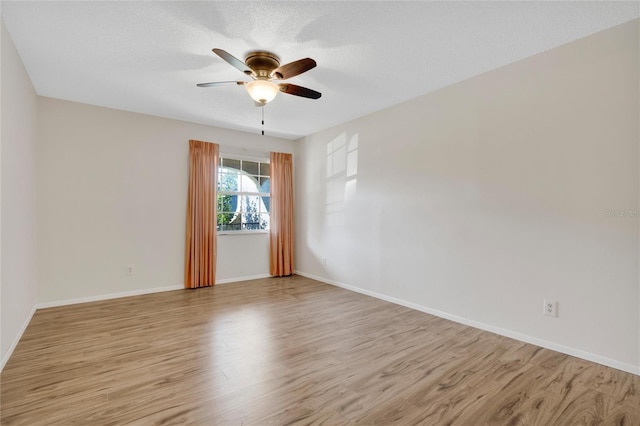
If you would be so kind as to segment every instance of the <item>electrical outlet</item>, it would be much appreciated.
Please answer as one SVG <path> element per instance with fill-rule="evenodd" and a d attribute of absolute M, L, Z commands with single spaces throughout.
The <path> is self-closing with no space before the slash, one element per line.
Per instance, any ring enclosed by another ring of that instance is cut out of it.
<path fill-rule="evenodd" d="M 544 299 L 543 311 L 543 315 L 553 317 L 557 317 L 558 315 L 558 302 L 555 300 Z"/>
<path fill-rule="evenodd" d="M 127 275 L 133 275 L 135 272 L 134 265 L 127 265 L 126 267 L 126 271 Z"/>

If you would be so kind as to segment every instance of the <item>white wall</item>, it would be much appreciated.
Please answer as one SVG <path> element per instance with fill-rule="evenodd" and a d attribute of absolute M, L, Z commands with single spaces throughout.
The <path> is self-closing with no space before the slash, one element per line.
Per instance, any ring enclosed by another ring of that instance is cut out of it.
<path fill-rule="evenodd" d="M 297 154 L 297 271 L 471 324 L 633 372 L 640 373 L 639 238 L 639 168 L 638 20 L 636 20 L 351 122 L 301 139 Z M 543 297 L 559 300 L 559 318 L 542 317 Z M 623 211 L 622 217 L 607 216 L 607 210 Z"/>
<path fill-rule="evenodd" d="M 2 207 L 2 192 L 1 188 L 2 184 L 1 170 L 2 146 L 2 104 L 1 100 L 2 72 L 2 44 L 3 36 L 6 32 L 2 18 L 2 3 L 0 0 L 0 372 L 3 369 L 9 356 L 9 348 L 5 349 L 3 343 L 3 323 L 2 319 L 3 315 L 2 283 L 2 255 L 1 251 L 2 227 L 2 213 L 1 215 Z"/>
<path fill-rule="evenodd" d="M 1 211 L 0 215 L 2 266 L 0 276 L 1 308 L 0 369 L 3 367 L 31 316 L 36 302 L 37 280 L 36 268 L 37 264 L 36 235 L 36 125 L 37 97 L 9 34 L 1 22 L 1 122 Z"/>
<path fill-rule="evenodd" d="M 39 142 L 38 153 L 39 225 L 38 302 L 47 303 L 97 297 L 118 293 L 147 291 L 158 288 L 179 287 L 183 286 L 185 222 L 188 178 L 188 139 L 195 139 L 219 143 L 223 152 L 229 149 L 267 152 L 272 151 L 293 152 L 294 141 L 240 132 L 47 98 L 39 98 Z M 218 243 L 217 282 L 268 274 L 268 234 L 235 236 L 219 236 Z M 135 265 L 135 275 L 127 276 L 125 267 L 129 264 Z"/>

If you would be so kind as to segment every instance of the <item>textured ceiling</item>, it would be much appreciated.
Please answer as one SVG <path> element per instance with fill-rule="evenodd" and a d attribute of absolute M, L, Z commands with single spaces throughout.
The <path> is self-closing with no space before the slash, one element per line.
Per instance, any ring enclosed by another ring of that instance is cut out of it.
<path fill-rule="evenodd" d="M 242 59 L 251 50 L 269 50 L 279 55 L 283 64 L 308 56 L 317 60 L 317 68 L 287 81 L 322 92 L 322 99 L 312 100 L 281 94 L 265 108 L 266 132 L 274 136 L 297 138 L 356 118 L 638 17 L 639 2 L 242 2 L 176 2 L 144 1 L 120 2 L 3 1 L 0 12 L 39 95 L 259 133 L 260 113 L 242 87 L 233 85 L 211 88 L 196 88 L 196 83 L 223 80 L 247 80 L 244 76 L 210 51 L 217 46 Z"/>

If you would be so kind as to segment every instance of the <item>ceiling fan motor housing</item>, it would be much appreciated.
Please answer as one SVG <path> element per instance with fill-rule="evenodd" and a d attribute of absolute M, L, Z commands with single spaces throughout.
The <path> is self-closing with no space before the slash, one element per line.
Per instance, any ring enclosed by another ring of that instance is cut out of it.
<path fill-rule="evenodd" d="M 256 78 L 261 79 L 268 79 L 272 77 L 271 73 L 280 66 L 280 58 L 271 52 L 263 51 L 253 51 L 248 53 L 245 59 L 246 65 L 254 71 Z"/>

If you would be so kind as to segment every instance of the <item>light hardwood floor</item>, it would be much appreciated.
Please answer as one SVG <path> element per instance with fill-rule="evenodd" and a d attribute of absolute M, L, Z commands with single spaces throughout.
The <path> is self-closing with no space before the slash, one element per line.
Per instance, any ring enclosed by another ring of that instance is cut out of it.
<path fill-rule="evenodd" d="M 308 279 L 298 276 L 250 281 L 196 290 L 177 291 L 38 310 L 1 375 L 1 425 L 151 425 L 155 424 L 250 425 L 320 424 L 331 425 L 369 424 L 396 425 L 640 425 L 640 377 L 482 331 Z"/>

